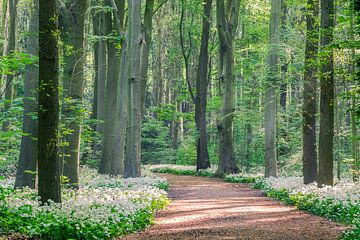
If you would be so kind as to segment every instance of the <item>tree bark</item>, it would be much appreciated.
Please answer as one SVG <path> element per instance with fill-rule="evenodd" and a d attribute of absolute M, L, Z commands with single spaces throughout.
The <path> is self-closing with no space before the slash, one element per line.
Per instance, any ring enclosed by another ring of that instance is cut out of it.
<path fill-rule="evenodd" d="M 117 31 L 119 35 L 123 35 L 123 39 L 121 45 L 121 57 L 119 66 L 118 77 L 118 83 L 116 89 L 116 103 L 114 125 L 114 140 L 112 144 L 113 152 L 111 158 L 111 167 L 110 174 L 115 175 L 124 174 L 124 163 L 125 147 L 126 135 L 128 95 L 128 64 L 127 47 L 127 43 L 126 34 L 124 34 L 125 5 L 125 0 L 119 0 L 116 2 L 112 2 L 113 7 L 116 7 L 116 18 L 117 26 Z"/>
<path fill-rule="evenodd" d="M 204 5 L 204 11 L 202 32 L 200 52 L 199 59 L 198 67 L 196 79 L 196 87 L 195 110 L 195 118 L 198 137 L 197 142 L 197 170 L 210 168 L 210 162 L 208 150 L 208 144 L 206 113 L 207 100 L 208 80 L 208 72 L 209 52 L 208 47 L 209 43 L 211 11 L 212 7 L 212 0 L 207 0 Z"/>
<path fill-rule="evenodd" d="M 8 4 L 7 0 L 2 0 L 2 5 L 1 3 L 2 9 L 0 9 L 1 13 L 0 20 L 1 20 L 0 24 L 0 39 L 4 42 L 0 42 L 0 56 L 3 56 L 5 48 L 5 32 L 4 32 L 6 28 L 7 4 Z M 1 84 L 0 82 L 0 86 L 1 88 Z"/>
<path fill-rule="evenodd" d="M 58 137 L 59 115 L 59 94 L 58 45 L 58 37 L 54 33 L 58 32 L 58 9 L 56 1 L 39 0 L 39 95 L 38 99 L 39 104 L 38 113 L 39 114 L 38 123 L 38 193 L 43 203 L 49 200 L 56 202 L 61 202 L 60 179 L 61 162 L 58 153 Z"/>
<path fill-rule="evenodd" d="M 218 123 L 219 143 L 219 166 L 217 171 L 217 175 L 229 174 L 239 172 L 236 163 L 233 140 L 233 120 L 235 107 L 234 102 L 234 90 L 235 88 L 234 83 L 235 79 L 234 74 L 234 43 L 235 35 L 238 24 L 238 20 L 240 8 L 240 0 L 238 1 L 226 0 L 216 0 L 217 12 L 217 25 L 220 42 L 219 59 L 219 75 L 221 90 L 222 105 L 221 114 L 221 118 Z"/>
<path fill-rule="evenodd" d="M 152 39 L 153 20 L 154 4 L 154 0 L 146 0 L 145 11 L 144 15 L 143 34 L 144 43 L 141 46 L 141 58 L 140 56 L 141 61 L 140 65 L 141 77 L 141 97 L 142 111 L 142 115 L 144 115 L 144 108 L 146 92 L 147 84 L 148 73 L 149 57 L 150 50 Z"/>
<path fill-rule="evenodd" d="M 360 170 L 359 167 L 360 159 L 358 134 L 357 119 L 356 107 L 358 106 L 358 100 L 354 94 L 351 100 L 351 121 L 352 143 L 352 155 L 353 159 L 352 168 L 352 177 L 355 182 L 359 181 Z M 350 30 L 351 40 L 354 41 L 355 39 L 355 29 L 356 19 L 360 20 L 359 11 L 357 14 L 355 9 L 360 7 L 360 2 L 359 0 L 356 7 L 355 1 L 352 1 L 351 6 L 351 15 Z M 353 46 L 351 50 L 351 55 L 352 59 L 350 73 L 353 78 L 356 84 L 356 50 Z"/>
<path fill-rule="evenodd" d="M 18 0 L 9 0 L 8 4 L 9 12 L 9 22 L 7 38 L 7 43 L 5 47 L 5 52 L 4 56 L 9 55 L 15 50 L 16 40 L 16 22 L 17 8 L 17 4 Z M 4 112 L 9 111 L 12 106 L 13 97 L 14 93 L 13 82 L 13 75 L 10 74 L 5 76 L 5 97 Z M 3 122 L 2 129 L 4 131 L 9 131 L 10 127 L 10 123 L 7 119 Z"/>
<path fill-rule="evenodd" d="M 65 127 L 70 133 L 64 136 L 64 140 L 67 144 L 63 149 L 64 169 L 63 175 L 67 177 L 70 185 L 75 188 L 78 188 L 79 176 L 80 152 L 80 142 L 82 115 L 81 110 L 83 106 L 84 78 L 84 74 L 85 52 L 84 48 L 85 34 L 85 15 L 87 8 L 87 0 L 67 0 L 60 16 L 61 22 L 62 37 L 64 44 L 64 69 L 63 84 L 64 94 L 63 111 Z"/>
<path fill-rule="evenodd" d="M 104 132 L 105 108 L 106 81 L 107 79 L 107 40 L 103 37 L 108 34 L 106 14 L 107 13 L 99 13 L 98 21 L 99 27 L 99 37 L 101 37 L 98 43 L 98 48 L 97 55 L 98 53 L 97 74 L 97 93 L 96 98 L 97 96 L 97 100 L 96 111 L 97 109 L 96 117 L 97 121 L 96 128 L 96 133 L 102 137 Z M 94 143 L 94 151 L 95 155 L 101 151 L 101 147 L 98 143 Z"/>
<path fill-rule="evenodd" d="M 316 124 L 317 102 L 317 59 L 319 39 L 319 25 L 318 21 L 319 11 L 319 0 L 308 0 L 306 17 L 307 25 L 305 53 L 305 64 L 303 100 L 303 168 L 304 184 L 308 184 L 317 180 L 317 163 L 316 140 Z"/>
<path fill-rule="evenodd" d="M 107 74 L 105 110 L 104 133 L 102 145 L 102 153 L 99 168 L 99 173 L 106 174 L 111 174 L 111 168 L 113 152 L 114 142 L 114 129 L 116 110 L 112 109 L 116 106 L 117 92 L 117 88 L 119 76 L 119 70 L 120 60 L 117 54 L 117 50 L 115 44 L 112 40 L 108 40 L 107 45 L 107 59 L 108 63 Z M 111 14 L 108 14 L 107 18 L 107 22 L 108 28 L 112 28 L 112 21 Z M 111 6 L 110 2 L 107 3 Z"/>
<path fill-rule="evenodd" d="M 38 107 L 37 102 L 37 91 L 39 75 L 39 70 L 37 66 L 32 65 L 24 75 L 24 100 L 23 123 L 22 131 L 26 134 L 22 136 L 20 148 L 20 152 L 16 177 L 15 186 L 17 188 L 28 187 L 34 189 L 36 180 L 37 162 L 38 155 L 37 148 L 37 140 L 38 130 L 37 121 L 34 115 L 37 116 L 37 111 Z M 38 37 L 39 29 L 39 0 L 32 0 L 31 16 L 29 30 L 30 33 L 27 39 L 26 52 L 34 56 L 37 56 L 39 51 L 39 35 Z"/>
<path fill-rule="evenodd" d="M 141 128 L 142 118 L 141 109 L 142 111 L 141 102 L 141 92 L 140 51 L 142 43 L 140 39 L 141 33 L 141 0 L 128 0 L 129 12 L 129 47 L 130 53 L 129 58 L 129 111 L 127 133 L 127 137 L 125 165 L 124 176 L 128 178 L 131 177 L 141 177 L 141 170 L 140 166 L 141 162 Z"/>
<path fill-rule="evenodd" d="M 333 50 L 331 45 L 333 41 L 334 17 L 334 1 L 330 0 L 321 0 L 321 27 L 322 33 L 320 42 L 322 54 L 321 53 L 320 84 L 321 91 L 320 102 L 320 122 L 319 145 L 319 161 L 318 182 L 318 186 L 321 187 L 324 185 L 334 185 L 333 162 L 333 149 L 334 127 L 334 67 Z"/>
<path fill-rule="evenodd" d="M 267 84 L 265 94 L 265 177 L 277 177 L 277 157 L 276 136 L 277 131 L 276 127 L 277 107 L 277 102 L 276 87 L 279 76 L 279 72 L 278 65 L 279 59 L 278 52 L 280 41 L 281 13 L 281 0 L 271 0 L 271 11 L 269 33 L 270 31 L 270 42 L 268 60 L 268 67 L 269 65 Z"/>

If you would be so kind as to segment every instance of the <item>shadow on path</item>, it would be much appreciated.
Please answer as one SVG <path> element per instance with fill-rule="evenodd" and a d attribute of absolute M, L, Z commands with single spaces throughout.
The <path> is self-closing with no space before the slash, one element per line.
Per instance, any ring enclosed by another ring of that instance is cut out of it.
<path fill-rule="evenodd" d="M 169 194 L 172 202 L 167 209 L 158 213 L 156 219 L 156 225 L 141 233 L 123 238 L 128 240 L 135 239 L 157 239 L 161 240 L 184 239 L 225 239 L 274 240 L 334 240 L 339 238 L 345 227 L 341 225 L 296 209 L 293 207 L 285 206 L 274 200 L 263 196 L 260 191 L 251 189 L 247 184 L 240 184 L 226 183 L 219 179 L 213 179 L 189 176 L 178 176 L 166 174 L 157 174 L 167 179 L 171 187 Z"/>

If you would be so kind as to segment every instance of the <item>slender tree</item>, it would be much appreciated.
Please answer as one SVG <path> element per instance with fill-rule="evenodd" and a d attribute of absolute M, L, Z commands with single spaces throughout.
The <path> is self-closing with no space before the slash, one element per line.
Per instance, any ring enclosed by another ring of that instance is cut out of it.
<path fill-rule="evenodd" d="M 199 60 L 196 81 L 195 113 L 196 128 L 198 133 L 197 146 L 197 170 L 209 168 L 210 166 L 210 162 L 208 150 L 208 144 L 206 113 L 207 100 L 208 80 L 208 73 L 209 51 L 208 47 L 209 43 L 209 39 L 211 23 L 210 22 L 211 18 L 212 0 L 207 0 L 204 5 L 204 11 L 201 42 Z"/>
<path fill-rule="evenodd" d="M 279 71 L 278 66 L 279 58 L 278 53 L 280 41 L 281 13 L 281 0 L 271 0 L 271 11 L 269 32 L 270 34 L 269 53 L 268 58 L 268 78 L 266 83 L 265 98 L 265 177 L 277 177 L 277 158 L 276 135 L 277 131 L 276 127 L 277 105 L 276 87 L 279 76 Z"/>
<path fill-rule="evenodd" d="M 359 144 L 358 135 L 357 118 L 356 107 L 359 103 L 357 97 L 353 93 L 351 100 L 351 121 L 352 143 L 352 155 L 353 159 L 352 168 L 353 181 L 359 181 L 360 174 L 360 170 L 359 166 L 360 160 Z M 354 2 L 357 0 L 352 0 L 351 5 L 350 36 L 352 41 L 355 41 L 355 33 L 356 19 L 360 19 L 359 12 L 358 14 L 359 9 L 355 9 L 360 7 L 360 1 L 357 3 Z M 351 50 L 351 57 L 352 55 L 350 72 L 352 79 L 353 77 L 356 84 L 356 80 L 360 80 L 356 75 L 356 50 L 354 45 Z"/>
<path fill-rule="evenodd" d="M 221 90 L 222 103 L 221 118 L 218 123 L 219 141 L 219 166 L 217 172 L 219 176 L 225 173 L 234 173 L 238 172 L 238 168 L 236 164 L 233 139 L 233 120 L 235 107 L 234 104 L 234 84 L 235 80 L 234 71 L 234 41 L 237 28 L 240 8 L 240 0 L 216 0 L 217 13 L 217 25 L 220 43 L 219 50 L 219 78 Z"/>
<path fill-rule="evenodd" d="M 36 117 L 38 108 L 37 101 L 37 91 L 39 75 L 39 70 L 37 66 L 31 65 L 24 75 L 24 101 L 23 124 L 22 130 L 24 134 L 21 139 L 20 152 L 16 177 L 15 186 L 17 188 L 25 187 L 26 186 L 30 188 L 35 188 L 35 184 L 37 167 L 37 160 L 38 156 L 37 147 L 37 140 L 38 130 Z M 29 30 L 29 35 L 27 39 L 26 52 L 34 56 L 37 56 L 39 51 L 39 35 L 38 37 L 39 29 L 39 0 L 32 0 L 31 15 Z"/>
<path fill-rule="evenodd" d="M 319 13 L 319 0 L 308 0 L 307 5 L 306 19 L 307 25 L 305 55 L 305 64 L 303 100 L 303 169 L 304 183 L 307 184 L 316 181 L 317 177 L 317 162 L 316 139 L 316 124 L 317 102 L 317 59 L 319 40 L 319 25 L 318 21 Z"/>
<path fill-rule="evenodd" d="M 318 182 L 318 186 L 321 187 L 324 185 L 333 185 L 334 181 L 333 166 L 333 149 L 334 127 L 334 67 L 333 50 L 331 45 L 333 41 L 334 21 L 334 0 L 321 0 L 321 34 L 320 43 L 321 47 L 320 86 L 321 90 L 320 101 L 320 122 L 319 145 L 319 159 Z"/>
<path fill-rule="evenodd" d="M 141 61 L 140 66 L 141 70 L 141 94 L 142 114 L 144 114 L 143 108 L 144 108 L 148 78 L 149 58 L 150 50 L 152 39 L 153 22 L 154 4 L 154 0 L 146 0 L 144 16 L 143 27 L 143 34 L 144 42 L 141 46 Z"/>
<path fill-rule="evenodd" d="M 116 107 L 115 111 L 114 132 L 113 153 L 111 160 L 111 174 L 116 175 L 123 174 L 124 170 L 124 160 L 125 150 L 127 117 L 128 93 L 128 68 L 127 43 L 126 34 L 124 33 L 125 5 L 126 0 L 120 0 L 116 2 L 112 0 L 112 5 L 116 11 L 115 15 L 118 34 L 122 36 L 121 49 L 120 72 L 119 70 L 118 82 L 116 92 L 117 90 Z"/>
<path fill-rule="evenodd" d="M 97 60 L 96 67 L 97 65 L 96 74 L 97 72 L 96 80 L 97 80 L 95 88 L 96 88 L 96 94 L 93 96 L 96 96 L 96 116 L 97 122 L 96 127 L 96 131 L 98 135 L 102 136 L 104 132 L 105 108 L 105 101 L 107 73 L 107 40 L 105 36 L 107 36 L 109 32 L 107 21 L 107 14 L 105 10 L 98 12 L 94 24 L 98 25 L 95 27 L 97 31 L 98 35 L 98 43 L 95 45 L 99 48 L 96 50 L 97 56 Z M 96 141 L 94 144 L 94 150 L 95 156 L 101 149 L 101 144 L 99 145 Z"/>
<path fill-rule="evenodd" d="M 9 14 L 9 23 L 8 27 L 7 40 L 5 48 L 4 55 L 10 55 L 15 50 L 16 40 L 16 24 L 17 6 L 18 0 L 9 0 L 8 4 Z M 13 75 L 9 74 L 10 75 L 5 75 L 5 98 L 6 102 L 5 103 L 4 110 L 7 111 L 12 107 L 12 102 L 14 93 L 13 82 Z M 4 131 L 8 131 L 10 127 L 10 122 L 7 120 L 3 122 L 2 130 Z"/>
<path fill-rule="evenodd" d="M 63 84 L 64 94 L 63 109 L 65 128 L 69 130 L 69 134 L 66 135 L 64 141 L 67 143 L 63 150 L 64 176 L 68 177 L 69 182 L 74 188 L 78 188 L 80 155 L 80 140 L 82 116 L 81 110 L 82 106 L 84 87 L 84 74 L 85 52 L 84 48 L 85 32 L 85 13 L 87 9 L 87 0 L 67 0 L 62 8 L 61 15 L 61 22 L 62 37 L 64 44 L 64 65 Z"/>
<path fill-rule="evenodd" d="M 58 55 L 58 37 L 56 33 L 58 32 L 58 7 L 56 1 L 39 0 L 39 89 L 38 104 L 39 104 L 38 113 L 38 193 L 43 203 L 49 200 L 56 202 L 61 202 L 60 177 L 61 162 L 59 158 L 58 149 L 59 104 L 59 92 L 58 88 L 59 84 Z"/>
<path fill-rule="evenodd" d="M 8 4 L 7 0 L 2 0 L 1 5 L 2 8 L 0 9 L 1 13 L 0 18 L 0 40 L 1 38 L 0 47 L 0 56 L 2 56 L 4 54 L 5 36 L 6 22 L 7 4 Z"/>

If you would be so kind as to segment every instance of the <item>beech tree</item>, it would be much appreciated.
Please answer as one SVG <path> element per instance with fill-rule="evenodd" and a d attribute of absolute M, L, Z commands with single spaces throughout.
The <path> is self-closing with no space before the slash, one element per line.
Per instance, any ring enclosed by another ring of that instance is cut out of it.
<path fill-rule="evenodd" d="M 307 3 L 306 22 L 307 28 L 306 36 L 304 76 L 303 111 L 303 167 L 304 183 L 307 184 L 316 181 L 317 177 L 317 160 L 316 137 L 316 125 L 317 103 L 317 83 L 318 79 L 317 76 L 318 64 L 317 59 L 319 40 L 319 24 L 318 20 L 319 14 L 319 0 L 309 0 Z"/>
<path fill-rule="evenodd" d="M 66 0 L 60 15 L 61 21 L 62 39 L 64 43 L 64 66 L 63 87 L 64 91 L 63 110 L 65 127 L 70 132 L 63 137 L 66 144 L 63 150 L 63 162 L 64 166 L 63 171 L 64 176 L 68 177 L 69 184 L 71 184 L 74 188 L 78 188 L 80 156 L 80 142 L 82 115 L 81 111 L 83 98 L 84 78 L 85 48 L 84 44 L 85 38 L 85 13 L 87 9 L 87 0 Z"/>
<path fill-rule="evenodd" d="M 39 0 L 39 74 L 38 119 L 38 193 L 43 203 L 49 200 L 56 202 L 61 202 L 60 180 L 61 170 L 61 162 L 59 156 L 58 146 L 59 108 L 59 75 L 58 37 L 56 33 L 58 32 L 58 6 L 56 1 Z"/>
<path fill-rule="evenodd" d="M 334 21 L 334 1 L 330 0 L 320 0 L 321 8 L 321 33 L 320 37 L 321 53 L 320 63 L 321 61 L 320 72 L 320 86 L 321 90 L 320 101 L 320 121 L 319 144 L 319 160 L 318 183 L 319 188 L 324 185 L 334 185 L 333 164 L 333 148 L 334 144 L 333 140 L 334 136 L 334 102 L 335 98 L 334 93 L 334 62 L 333 49 L 331 45 L 333 41 Z"/>
<path fill-rule="evenodd" d="M 137 177 L 141 176 L 141 171 L 140 167 L 141 161 L 141 127 L 142 119 L 141 108 L 142 110 L 141 101 L 141 85 L 140 50 L 143 43 L 141 39 L 141 0 L 128 0 L 129 18 L 129 26 L 128 30 L 129 38 L 129 75 L 128 79 L 129 83 L 128 102 L 129 106 L 128 123 L 127 130 L 126 151 L 124 175 L 126 177 Z"/>
<path fill-rule="evenodd" d="M 207 95 L 207 91 L 209 82 L 208 76 L 209 48 L 210 22 L 211 18 L 212 0 L 207 0 L 204 5 L 204 11 L 202 31 L 200 52 L 196 80 L 196 87 L 195 110 L 195 115 L 196 127 L 198 132 L 197 149 L 197 170 L 201 169 L 205 169 L 210 167 L 210 160 L 208 150 L 208 140 L 206 124 L 207 125 L 206 115 Z"/>
<path fill-rule="evenodd" d="M 6 44 L 4 48 L 4 55 L 10 55 L 15 50 L 16 40 L 16 24 L 17 6 L 18 0 L 9 0 L 8 3 L 9 21 L 7 35 L 6 40 Z M 13 76 L 12 74 L 8 74 L 6 75 L 5 76 L 5 98 L 6 100 L 4 108 L 5 111 L 9 111 L 12 105 L 13 95 L 14 95 L 13 80 Z M 2 125 L 2 130 L 4 131 L 8 131 L 10 126 L 10 122 L 8 121 L 4 121 Z"/>
<path fill-rule="evenodd" d="M 266 83 L 265 98 L 265 177 L 277 177 L 277 153 L 276 136 L 277 132 L 276 127 L 277 105 L 277 98 L 276 94 L 279 75 L 278 63 L 279 59 L 278 53 L 280 40 L 281 4 L 281 0 L 271 0 L 271 8 L 270 25 L 269 29 L 270 39 L 268 61 L 268 79 Z"/>
<path fill-rule="evenodd" d="M 37 139 L 38 134 L 37 119 L 36 119 L 38 107 L 37 100 L 38 94 L 37 90 L 39 82 L 39 70 L 37 66 L 31 65 L 24 75 L 24 100 L 23 123 L 22 130 L 24 134 L 21 139 L 20 151 L 17 171 L 15 185 L 16 188 L 24 187 L 35 188 L 37 165 L 38 156 Z M 26 52 L 34 56 L 37 56 L 39 51 L 39 0 L 32 0 L 31 15 L 29 26 L 29 34 L 26 45 Z"/>
<path fill-rule="evenodd" d="M 240 1 L 226 0 L 216 0 L 216 7 L 217 26 L 220 44 L 219 49 L 219 80 L 221 88 L 222 105 L 221 110 L 221 115 L 217 126 L 219 134 L 219 167 L 217 171 L 219 175 L 226 173 L 234 173 L 238 172 L 238 168 L 236 164 L 234 149 L 233 136 L 234 101 L 234 83 L 235 79 L 234 72 L 234 41 L 239 19 Z"/>

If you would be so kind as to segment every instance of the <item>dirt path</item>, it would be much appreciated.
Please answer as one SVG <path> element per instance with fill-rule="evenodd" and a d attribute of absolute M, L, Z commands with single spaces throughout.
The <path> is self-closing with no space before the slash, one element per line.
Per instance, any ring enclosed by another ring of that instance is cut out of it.
<path fill-rule="evenodd" d="M 184 239 L 217 239 L 282 240 L 330 240 L 338 238 L 345 227 L 322 218 L 314 216 L 287 206 L 282 205 L 276 201 L 262 196 L 261 192 L 250 188 L 245 184 L 237 184 L 225 183 L 221 180 L 187 176 L 178 176 L 161 174 L 161 176 L 167 178 L 171 186 L 169 194 L 172 202 L 167 209 L 158 213 L 155 226 L 144 232 L 124 239 L 157 239 L 161 240 Z"/>

